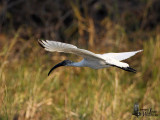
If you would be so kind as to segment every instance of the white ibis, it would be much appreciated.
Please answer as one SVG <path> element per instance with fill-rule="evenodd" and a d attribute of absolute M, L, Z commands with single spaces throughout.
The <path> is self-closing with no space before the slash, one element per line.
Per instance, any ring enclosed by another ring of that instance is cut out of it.
<path fill-rule="evenodd" d="M 90 51 L 84 49 L 80 49 L 73 45 L 65 43 L 55 41 L 45 40 L 38 40 L 39 44 L 47 51 L 54 52 L 59 52 L 70 53 L 75 54 L 84 58 L 82 61 L 78 62 L 73 62 L 69 60 L 65 60 L 61 62 L 56 65 L 49 71 L 48 75 L 55 69 L 61 66 L 67 66 L 84 67 L 89 67 L 95 69 L 105 68 L 110 67 L 116 67 L 124 70 L 130 72 L 136 72 L 136 70 L 130 67 L 129 66 L 127 63 L 121 61 L 126 59 L 129 58 L 137 53 L 143 51 L 141 50 L 129 52 L 114 53 L 96 54 Z"/>

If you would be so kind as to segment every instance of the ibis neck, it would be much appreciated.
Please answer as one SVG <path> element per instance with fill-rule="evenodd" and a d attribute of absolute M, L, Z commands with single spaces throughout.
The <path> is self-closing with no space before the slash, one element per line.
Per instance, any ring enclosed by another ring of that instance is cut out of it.
<path fill-rule="evenodd" d="M 69 66 L 80 67 L 84 67 L 83 60 L 79 62 L 74 62 L 68 65 L 66 66 Z"/>

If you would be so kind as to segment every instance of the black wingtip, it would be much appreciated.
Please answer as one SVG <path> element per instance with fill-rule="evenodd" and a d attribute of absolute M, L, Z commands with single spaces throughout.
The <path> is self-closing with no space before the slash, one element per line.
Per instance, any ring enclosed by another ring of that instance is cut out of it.
<path fill-rule="evenodd" d="M 42 40 L 38 40 L 38 44 L 43 48 L 45 48 L 42 42 Z"/>

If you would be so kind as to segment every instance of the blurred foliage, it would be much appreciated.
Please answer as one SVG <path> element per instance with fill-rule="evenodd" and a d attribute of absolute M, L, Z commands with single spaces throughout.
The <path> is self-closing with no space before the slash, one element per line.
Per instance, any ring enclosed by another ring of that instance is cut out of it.
<path fill-rule="evenodd" d="M 160 0 L 130 0 L 132 1 L 126 0 L 84 0 L 86 1 L 78 0 L 73 0 L 69 1 L 65 0 L 8 0 L 2 0 L 0 7 L 0 25 L 2 33 L 10 33 L 12 29 L 16 30 L 20 27 L 23 27 L 24 31 L 28 31 L 29 28 L 31 32 L 24 32 L 22 36 L 26 39 L 28 39 L 30 35 L 34 35 L 36 38 L 40 38 L 55 39 L 59 41 L 70 41 L 74 39 L 78 39 L 81 44 L 85 41 L 88 41 L 84 44 L 88 43 L 89 38 L 94 40 L 89 42 L 99 42 L 99 39 L 103 39 L 104 34 L 108 31 L 106 26 L 110 24 L 112 28 L 118 25 L 122 27 L 127 35 L 129 34 L 130 39 L 132 40 L 136 37 L 135 32 L 140 31 L 140 29 L 142 34 L 146 32 L 150 33 L 154 30 L 159 31 L 160 19 L 160 13 L 159 15 L 160 7 Z M 89 34 L 94 34 L 94 38 L 90 38 Z M 146 34 L 141 36 L 147 36 Z"/>
<path fill-rule="evenodd" d="M 138 102 L 141 108 L 152 108 L 159 112 L 160 110 L 160 73 L 160 13 L 160 0 L 71 0 L 70 1 L 64 0 L 1 0 L 0 3 L 0 120 L 41 120 L 62 120 L 66 119 L 75 120 L 115 120 L 142 119 L 159 120 L 160 118 L 152 116 L 135 118 L 132 114 L 134 102 Z M 98 53 L 129 51 L 143 49 L 144 51 L 131 58 L 126 61 L 138 71 L 135 75 L 115 68 L 97 70 L 93 70 L 89 68 L 84 68 L 66 67 L 57 69 L 48 78 L 47 74 L 49 69 L 55 64 L 65 59 L 70 59 L 74 61 L 80 61 L 81 59 L 69 54 L 45 52 L 37 43 L 37 39 L 48 39 L 71 43 L 79 47 L 91 50 Z"/>

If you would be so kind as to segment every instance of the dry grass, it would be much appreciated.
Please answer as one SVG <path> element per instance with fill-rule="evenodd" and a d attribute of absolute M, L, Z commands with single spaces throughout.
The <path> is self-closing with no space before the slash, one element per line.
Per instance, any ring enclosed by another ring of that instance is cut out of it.
<path fill-rule="evenodd" d="M 23 26 L 16 31 L 9 30 L 11 35 L 4 35 L 0 34 L 1 43 L 0 44 L 0 120 L 78 120 L 142 120 L 158 120 L 160 117 L 149 116 L 145 117 L 140 117 L 138 118 L 132 115 L 134 103 L 138 102 L 141 108 L 151 108 L 160 114 L 160 68 L 160 33 L 153 30 L 151 33 L 145 31 L 141 28 L 137 28 L 134 32 L 129 33 L 120 23 L 113 22 L 110 16 L 106 17 L 98 22 L 99 26 L 105 30 L 103 30 L 95 26 L 93 18 L 89 16 L 86 9 L 84 9 L 84 16 L 73 1 L 69 3 L 74 16 L 71 16 L 75 19 L 68 27 L 63 28 L 63 24 L 57 24 L 57 26 L 62 27 L 64 36 L 72 43 L 82 48 L 85 48 L 97 53 L 112 52 L 129 51 L 141 49 L 145 49 L 143 52 L 138 54 L 127 61 L 130 65 L 138 71 L 136 74 L 130 73 L 114 68 L 95 70 L 88 68 L 63 67 L 56 69 L 48 78 L 47 73 L 51 67 L 61 60 L 68 59 L 75 61 L 80 61 L 80 59 L 74 56 L 67 54 L 52 53 L 46 52 L 37 44 L 37 36 L 41 36 L 39 34 L 33 35 L 30 33 L 34 32 L 29 28 L 23 28 Z M 149 12 L 150 4 L 148 6 L 144 12 L 144 16 L 142 22 L 145 26 L 148 13 Z M 78 36 L 78 40 L 70 40 L 73 33 L 76 37 Z M 51 36 L 55 37 L 54 31 L 51 30 Z M 119 15 L 116 15 L 111 17 L 119 18 Z M 128 23 L 132 23 L 132 19 L 129 19 Z M 29 36 L 26 41 L 25 35 Z M 74 33 L 78 30 L 78 34 Z"/>
<path fill-rule="evenodd" d="M 113 68 L 108 69 L 94 70 L 87 68 L 74 68 L 70 67 L 60 68 L 56 70 L 48 77 L 47 74 L 49 69 L 60 59 L 64 59 L 62 55 L 57 54 L 57 60 L 51 61 L 51 55 L 55 55 L 46 52 L 38 46 L 37 41 L 30 40 L 27 42 L 22 41 L 17 32 L 14 38 L 5 43 L 0 53 L 0 102 L 0 119 L 16 120 L 33 119 L 31 120 L 48 119 L 59 120 L 66 119 L 77 120 L 82 119 L 91 120 L 115 120 L 142 119 L 142 117 L 138 118 L 132 116 L 134 102 L 138 102 L 141 108 L 152 108 L 157 111 L 160 111 L 160 93 L 159 95 L 160 87 L 160 61 L 159 63 L 160 55 L 160 36 L 157 35 L 156 38 L 150 38 L 150 41 L 144 43 L 144 52 L 135 58 L 132 58 L 133 62 L 129 62 L 138 70 L 137 74 L 128 73 L 124 71 Z M 152 119 L 158 120 L 160 117 L 143 117 L 145 119 Z M 17 44 L 21 45 L 21 49 L 18 49 Z M 67 56 L 72 60 L 72 56 Z M 6 40 L 10 38 L 6 38 Z"/>

